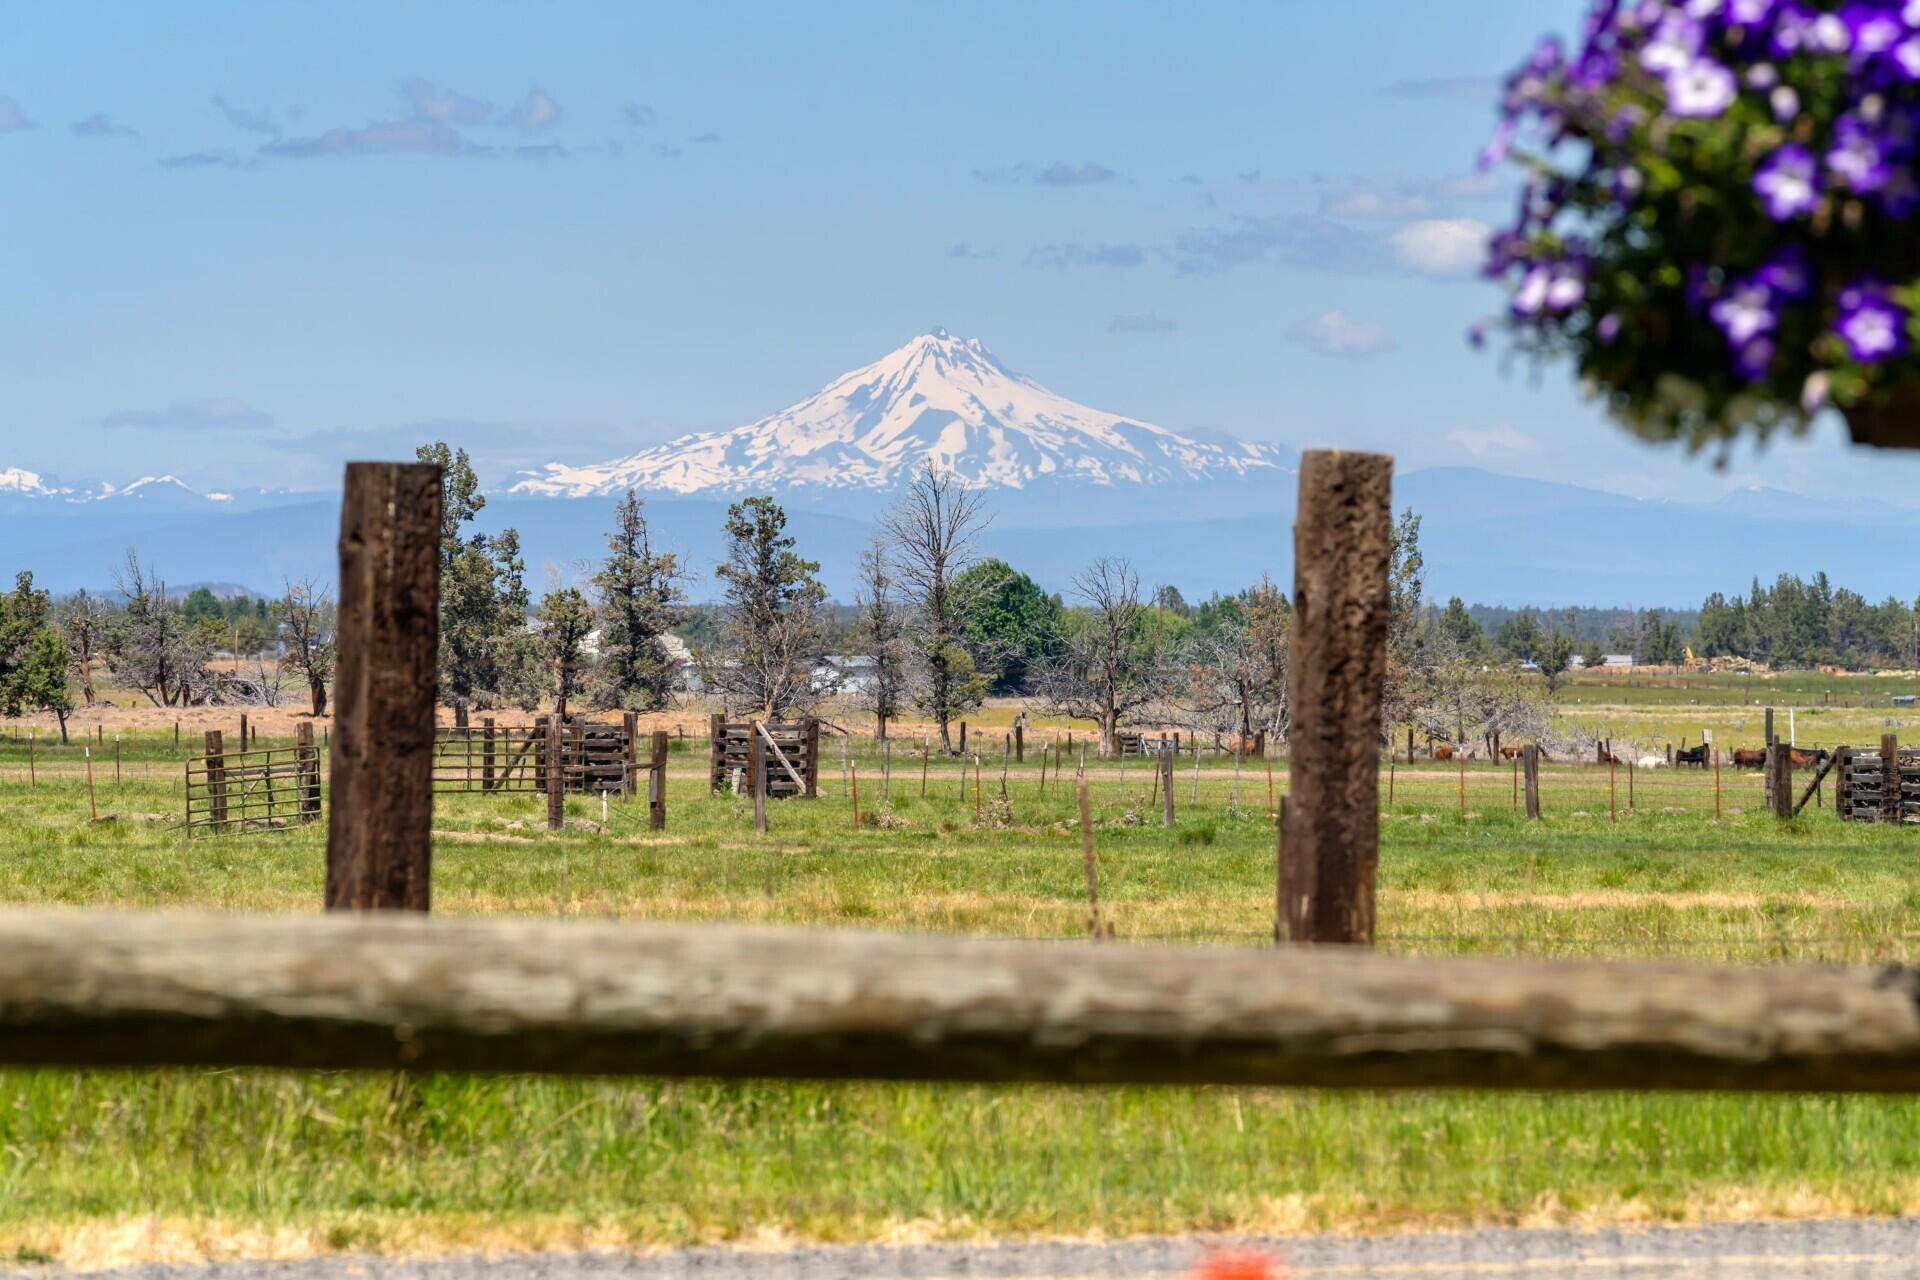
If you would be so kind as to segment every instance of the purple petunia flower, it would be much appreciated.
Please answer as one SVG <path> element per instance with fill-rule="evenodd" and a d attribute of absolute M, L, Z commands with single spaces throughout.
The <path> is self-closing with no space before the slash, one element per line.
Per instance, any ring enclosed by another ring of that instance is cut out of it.
<path fill-rule="evenodd" d="M 1775 355 L 1776 348 L 1772 338 L 1760 336 L 1737 346 L 1734 353 L 1734 362 L 1736 370 L 1742 377 L 1751 382 L 1756 382 L 1765 378 Z"/>
<path fill-rule="evenodd" d="M 1731 71 L 1711 59 L 1701 58 L 1667 74 L 1666 83 L 1669 111 L 1676 116 L 1690 118 L 1716 117 L 1724 113 L 1737 97 L 1737 79 Z"/>
<path fill-rule="evenodd" d="M 1851 50 L 1857 59 L 1865 59 L 1886 51 L 1908 33 L 1901 19 L 1882 5 L 1856 1 L 1842 8 L 1839 17 L 1847 29 Z"/>
<path fill-rule="evenodd" d="M 1807 39 L 1807 30 L 1813 20 L 1813 13 L 1797 0 L 1782 0 L 1775 10 L 1771 40 L 1771 48 L 1778 57 L 1789 57 L 1802 51 Z"/>
<path fill-rule="evenodd" d="M 1802 37 L 1802 47 L 1809 52 L 1831 54 L 1848 53 L 1852 46 L 1852 32 L 1837 13 L 1817 13 L 1806 23 Z"/>
<path fill-rule="evenodd" d="M 1638 56 L 1640 64 L 1646 71 L 1658 75 L 1669 75 L 1683 69 L 1698 58 L 1705 40 L 1706 30 L 1704 24 L 1672 11 L 1662 18 Z"/>
<path fill-rule="evenodd" d="M 1874 192 L 1884 186 L 1890 174 L 1888 151 L 1883 135 L 1857 116 L 1849 114 L 1836 120 L 1834 141 L 1825 158 L 1828 169 L 1855 192 Z"/>
<path fill-rule="evenodd" d="M 1862 363 L 1873 364 L 1904 352 L 1907 346 L 1906 311 L 1889 297 L 1884 286 L 1874 280 L 1861 280 L 1843 291 L 1839 298 L 1836 331 L 1845 343 L 1853 359 Z"/>
<path fill-rule="evenodd" d="M 1920 0 L 1906 0 L 1902 12 L 1902 19 L 1909 27 L 1920 28 Z"/>
<path fill-rule="evenodd" d="M 1910 81 L 1920 80 L 1920 34 L 1902 40 L 1892 48 L 1887 62 L 1901 78 Z"/>
<path fill-rule="evenodd" d="M 1773 152 L 1755 174 L 1754 187 L 1766 207 L 1769 216 L 1777 221 L 1787 221 L 1811 212 L 1818 202 L 1817 179 L 1819 165 L 1811 153 L 1798 145 L 1787 144 Z"/>
<path fill-rule="evenodd" d="M 1773 89 L 1769 97 L 1770 110 L 1778 122 L 1785 123 L 1799 115 L 1801 103 L 1797 91 L 1788 85 L 1780 85 Z"/>
<path fill-rule="evenodd" d="M 1813 294 L 1813 274 L 1811 264 L 1804 250 L 1799 245 L 1789 245 L 1781 250 L 1755 273 L 1754 280 L 1779 298 L 1788 301 L 1804 301 Z"/>
<path fill-rule="evenodd" d="M 1524 278 L 1512 301 L 1513 312 L 1522 316 L 1564 313 L 1576 305 L 1585 295 L 1585 280 L 1577 267 L 1569 262 L 1536 265 Z"/>
<path fill-rule="evenodd" d="M 1727 18 L 1735 24 L 1750 26 L 1761 24 L 1771 17 L 1777 0 L 1730 0 L 1727 10 Z"/>
<path fill-rule="evenodd" d="M 1602 343 L 1610 345 L 1618 339 L 1623 327 L 1623 321 L 1619 313 L 1607 313 L 1596 325 L 1596 336 Z"/>
<path fill-rule="evenodd" d="M 1749 281 L 1737 285 L 1709 308 L 1709 315 L 1735 347 L 1742 347 L 1777 327 L 1779 316 L 1771 291 L 1759 282 Z"/>

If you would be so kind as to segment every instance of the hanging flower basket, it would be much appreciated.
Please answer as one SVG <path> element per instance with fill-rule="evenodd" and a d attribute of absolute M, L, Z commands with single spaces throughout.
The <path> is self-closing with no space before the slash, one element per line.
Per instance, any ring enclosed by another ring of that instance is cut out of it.
<path fill-rule="evenodd" d="M 1572 359 L 1585 386 L 1634 432 L 1698 448 L 1805 426 L 1830 406 L 1844 415 L 1856 442 L 1887 447 L 1920 447 L 1920 0 L 1595 0 L 1576 52 L 1546 39 L 1506 84 L 1502 123 L 1483 163 L 1517 163 L 1527 174 L 1517 218 L 1491 240 L 1487 273 L 1510 289 L 1508 314 L 1475 332 L 1498 327 L 1528 357 Z"/>

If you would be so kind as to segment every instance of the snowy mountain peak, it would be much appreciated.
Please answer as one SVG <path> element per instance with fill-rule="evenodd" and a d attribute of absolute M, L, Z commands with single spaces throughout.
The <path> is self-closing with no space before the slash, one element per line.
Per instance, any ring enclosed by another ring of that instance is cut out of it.
<path fill-rule="evenodd" d="M 55 497 L 71 491 L 49 485 L 40 474 L 17 467 L 0 469 L 0 492 L 37 497 Z"/>
<path fill-rule="evenodd" d="M 1266 445 L 1209 442 L 1073 402 L 1007 367 L 981 343 L 935 327 L 871 364 L 840 376 L 812 396 L 759 421 L 724 432 L 691 434 L 613 461 L 584 467 L 551 464 L 510 487 L 515 494 L 576 497 L 614 493 L 629 487 L 678 493 L 731 492 L 795 487 L 877 490 L 892 488 L 928 464 L 985 486 L 1019 489 L 1062 483 L 1083 486 L 1154 485 L 1280 472 L 1280 451 Z"/>

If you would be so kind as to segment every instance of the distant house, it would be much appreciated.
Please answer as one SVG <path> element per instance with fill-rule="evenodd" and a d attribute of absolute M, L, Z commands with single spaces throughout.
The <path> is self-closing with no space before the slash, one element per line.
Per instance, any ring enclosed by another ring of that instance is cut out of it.
<path fill-rule="evenodd" d="M 1635 665 L 1633 654 L 1607 654 L 1603 656 L 1602 666 L 1611 668 L 1616 667 L 1629 668 Z"/>

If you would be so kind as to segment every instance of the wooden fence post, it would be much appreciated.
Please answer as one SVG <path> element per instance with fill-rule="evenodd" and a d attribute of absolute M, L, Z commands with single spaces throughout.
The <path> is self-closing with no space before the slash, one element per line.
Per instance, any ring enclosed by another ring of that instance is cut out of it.
<path fill-rule="evenodd" d="M 1384 455 L 1345 451 L 1311 451 L 1302 456 L 1295 532 L 1295 584 L 1288 700 L 1293 713 L 1281 881 L 1288 937 L 1294 942 L 1373 943 L 1379 817 L 1377 747 L 1380 737 L 1390 603 L 1391 507 L 1392 460 Z"/>
<path fill-rule="evenodd" d="M 757 833 L 765 834 L 767 830 L 766 803 L 767 775 L 765 752 L 759 721 L 750 721 L 748 727 L 748 765 L 749 785 L 753 799 L 755 828 Z"/>
<path fill-rule="evenodd" d="M 622 747 L 623 781 L 622 794 L 630 799 L 638 792 L 638 744 L 637 713 L 629 711 L 624 713 L 622 722 L 623 734 Z"/>
<path fill-rule="evenodd" d="M 1770 806 L 1774 816 L 1784 819 L 1792 817 L 1794 812 L 1794 797 L 1792 791 L 1792 750 L 1789 744 L 1775 742 L 1768 752 L 1768 787 Z"/>
<path fill-rule="evenodd" d="M 402 909 L 425 912 L 429 907 L 433 762 L 438 634 L 438 560 L 441 534 L 442 480 L 440 468 L 431 464 L 351 463 L 347 466 L 339 546 L 338 651 L 333 724 L 342 731 L 331 739 L 332 804 L 329 817 L 326 906 L 333 910 Z"/>
<path fill-rule="evenodd" d="M 302 721 L 296 725 L 296 759 L 298 767 L 297 810 L 302 822 L 318 819 L 321 811 L 319 756 L 315 744 L 312 721 Z"/>
<path fill-rule="evenodd" d="M 547 804 L 547 825 L 549 830 L 558 831 L 564 829 L 564 807 L 566 783 L 563 739 L 567 729 L 560 715 L 544 716 L 545 732 L 543 751 L 546 761 L 544 788 Z"/>
<path fill-rule="evenodd" d="M 1522 756 L 1526 818 L 1534 822 L 1541 818 L 1541 809 L 1539 785 L 1539 769 L 1540 749 L 1537 744 L 1529 743 L 1524 747 Z"/>
<path fill-rule="evenodd" d="M 1902 824 L 1904 817 L 1904 807 L 1899 766 L 1899 752 L 1897 735 L 1887 734 L 1882 736 L 1881 749 L 1883 775 L 1881 821 L 1894 824 Z"/>
<path fill-rule="evenodd" d="M 651 830 L 662 830 L 666 828 L 668 735 L 665 730 L 657 730 L 652 733 L 649 772 L 649 826 Z"/>
<path fill-rule="evenodd" d="M 710 791 L 719 792 L 724 780 L 725 723 L 723 714 L 713 713 L 709 721 L 710 745 Z"/>
<path fill-rule="evenodd" d="M 482 762 L 482 792 L 491 792 L 495 789 L 496 759 L 496 732 L 494 716 L 483 717 L 482 724 L 483 751 Z"/>
<path fill-rule="evenodd" d="M 1173 768 L 1175 755 L 1163 746 L 1160 755 L 1161 780 L 1164 784 L 1163 813 L 1163 826 L 1170 828 L 1175 826 L 1175 805 Z"/>
<path fill-rule="evenodd" d="M 817 717 L 808 717 L 804 725 L 805 748 L 806 755 L 804 767 L 804 794 L 806 798 L 818 798 L 818 788 L 820 723 Z"/>
<path fill-rule="evenodd" d="M 1024 763 L 1024 726 L 1017 721 L 1013 727 L 1013 742 L 1015 759 L 1016 763 Z"/>

